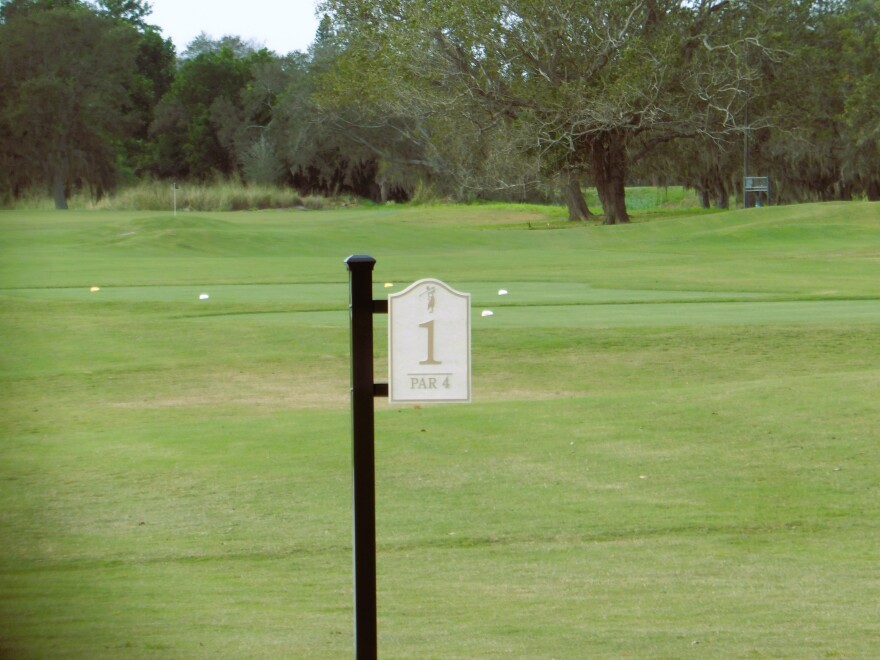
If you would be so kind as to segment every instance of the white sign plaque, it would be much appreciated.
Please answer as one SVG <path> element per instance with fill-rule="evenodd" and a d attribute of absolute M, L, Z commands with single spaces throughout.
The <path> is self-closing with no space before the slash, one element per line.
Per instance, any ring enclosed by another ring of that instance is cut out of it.
<path fill-rule="evenodd" d="M 389 402 L 394 403 L 433 402 L 470 402 L 471 393 L 470 295 L 455 290 L 437 279 L 421 279 L 400 292 L 388 296 L 389 378 Z"/>

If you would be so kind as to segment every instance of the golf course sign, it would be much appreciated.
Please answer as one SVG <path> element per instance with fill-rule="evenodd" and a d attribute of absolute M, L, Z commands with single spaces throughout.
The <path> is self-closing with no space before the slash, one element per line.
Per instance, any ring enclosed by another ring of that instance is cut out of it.
<path fill-rule="evenodd" d="M 377 260 L 368 255 L 355 254 L 345 260 L 349 273 L 351 348 L 351 372 L 354 560 L 355 652 L 357 658 L 377 658 L 377 638 L 375 488 L 375 397 L 388 397 L 391 402 L 469 402 L 471 397 L 470 296 L 455 290 L 438 280 L 422 279 L 384 301 L 372 299 L 372 272 Z M 374 375 L 373 316 L 377 314 L 389 314 L 389 383 L 375 383 Z"/>
<path fill-rule="evenodd" d="M 388 324 L 389 370 L 388 396 L 391 403 L 435 402 L 470 402 L 471 395 L 470 295 L 455 290 L 437 279 L 421 279 L 400 292 L 388 296 Z"/>

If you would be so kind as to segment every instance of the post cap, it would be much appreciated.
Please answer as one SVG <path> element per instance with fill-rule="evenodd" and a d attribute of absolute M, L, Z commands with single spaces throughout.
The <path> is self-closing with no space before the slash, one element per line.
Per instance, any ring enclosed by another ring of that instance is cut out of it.
<path fill-rule="evenodd" d="M 357 269 L 372 269 L 376 262 L 374 258 L 368 255 L 350 255 L 345 261 L 350 271 Z"/>

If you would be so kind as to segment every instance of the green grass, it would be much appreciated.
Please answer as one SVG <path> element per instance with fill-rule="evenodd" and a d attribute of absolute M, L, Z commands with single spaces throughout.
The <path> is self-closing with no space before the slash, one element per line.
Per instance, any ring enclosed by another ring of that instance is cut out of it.
<path fill-rule="evenodd" d="M 0 548 L 0 657 L 344 657 L 352 652 L 350 415 L 348 397 L 347 255 L 364 252 L 376 257 L 375 298 L 423 277 L 438 277 L 473 296 L 474 404 L 454 406 L 376 406 L 379 650 L 386 657 L 873 658 L 880 640 L 880 406 L 880 206 L 853 202 L 702 214 L 669 211 L 619 227 L 565 225 L 552 208 L 506 206 L 344 209 L 328 211 L 163 214 L 152 212 L 0 212 Z M 385 318 L 377 317 L 377 375 L 383 377 Z"/>
<path fill-rule="evenodd" d="M 706 213 L 699 206 L 699 201 L 695 191 L 678 186 L 655 187 L 651 186 L 633 186 L 626 189 L 626 203 L 628 211 L 635 214 L 660 214 L 672 211 L 680 213 L 687 211 Z M 594 212 L 601 213 L 602 209 L 597 190 L 591 186 L 585 190 L 585 199 L 588 205 Z"/>

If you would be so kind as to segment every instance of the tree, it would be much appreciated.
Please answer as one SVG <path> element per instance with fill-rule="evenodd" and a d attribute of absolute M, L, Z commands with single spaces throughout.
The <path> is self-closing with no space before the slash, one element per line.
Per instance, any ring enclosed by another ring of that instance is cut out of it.
<path fill-rule="evenodd" d="M 0 162 L 0 184 L 6 196 L 14 196 L 35 183 L 44 183 L 52 191 L 57 209 L 66 208 L 68 192 L 75 187 L 86 186 L 98 195 L 114 185 L 116 177 L 116 144 L 130 130 L 130 95 L 136 70 L 138 34 L 131 27 L 99 15 L 78 3 L 48 3 L 35 10 L 40 2 L 6 4 L 0 29 L 0 136 L 3 158 Z"/>
<path fill-rule="evenodd" d="M 250 129 L 257 132 L 265 125 L 267 135 L 290 172 L 290 181 L 303 193 L 336 194 L 346 192 L 383 201 L 391 197 L 400 199 L 403 187 L 411 189 L 423 168 L 412 154 L 417 148 L 407 139 L 407 130 L 396 113 L 376 114 L 371 103 L 358 99 L 336 103 L 341 97 L 332 90 L 341 48 L 326 16 L 319 26 L 315 42 L 307 53 L 294 53 L 278 60 L 273 85 L 265 75 L 256 78 L 248 93 L 249 99 L 259 98 L 253 93 L 262 90 L 263 105 L 271 105 L 272 111 L 268 126 L 259 121 L 250 121 Z M 326 83 L 326 93 L 318 94 L 322 81 Z M 279 94 L 277 82 L 283 78 L 284 82 Z M 402 150 L 408 150 L 408 155 L 401 158 Z"/>
<path fill-rule="evenodd" d="M 773 181 L 773 198 L 782 202 L 813 200 L 851 199 L 854 194 L 868 193 L 880 184 L 880 148 L 877 138 L 879 132 L 875 98 L 880 87 L 876 63 L 880 55 L 878 39 L 878 5 L 875 0 L 828 0 L 821 2 L 792 1 L 772 4 L 777 29 L 773 38 L 782 56 L 775 61 L 765 61 L 751 87 L 749 110 L 752 125 L 749 160 L 753 164 L 752 172 L 769 175 Z M 755 127 L 756 117 L 762 125 Z"/>
<path fill-rule="evenodd" d="M 296 69 L 298 58 L 293 55 L 278 57 L 261 50 L 260 60 L 252 62 L 249 79 L 240 93 L 239 106 L 235 108 L 230 100 L 225 101 L 226 111 L 219 115 L 224 119 L 218 127 L 220 141 L 234 156 L 245 181 L 260 183 L 278 183 L 285 177 L 286 168 L 280 157 L 279 137 L 272 129 L 273 117 L 277 115 L 279 100 Z"/>
<path fill-rule="evenodd" d="M 849 66 L 842 73 L 849 83 L 842 118 L 842 130 L 844 142 L 843 157 L 843 177 L 856 189 L 866 194 L 870 201 L 880 201 L 880 113 L 877 108 L 880 97 L 880 69 L 877 64 L 880 59 L 880 4 L 875 0 L 858 0 L 849 4 L 845 14 L 843 42 Z"/>
<path fill-rule="evenodd" d="M 229 50 L 235 59 L 245 59 L 263 48 L 252 41 L 245 41 L 236 35 L 225 35 L 217 39 L 202 31 L 187 46 L 181 56 L 181 60 L 186 61 L 195 59 L 202 55 L 218 55 L 224 49 Z"/>
<path fill-rule="evenodd" d="M 150 3 L 139 0 L 97 0 L 98 13 L 118 21 L 126 22 L 142 32 L 153 31 L 158 31 L 157 27 L 146 23 L 146 18 L 152 11 L 152 7 Z"/>
<path fill-rule="evenodd" d="M 384 91 L 404 90 L 436 108 L 449 104 L 449 98 L 468 98 L 474 123 L 489 123 L 496 120 L 528 126 L 531 140 L 527 148 L 539 155 L 547 172 L 559 172 L 570 185 L 572 173 L 587 172 L 598 190 L 607 223 L 628 222 L 624 190 L 632 153 L 644 153 L 672 139 L 738 131 L 737 119 L 753 69 L 745 55 L 751 49 L 756 63 L 763 51 L 759 35 L 766 13 L 750 1 L 605 0 L 587 3 L 579 0 L 476 0 L 429 4 L 413 0 L 326 0 L 322 7 L 330 13 L 350 55 L 381 69 L 393 82 Z M 570 216 L 581 216 L 576 195 L 568 194 Z"/>
<path fill-rule="evenodd" d="M 136 64 L 137 74 L 134 78 L 130 93 L 133 108 L 132 113 L 133 126 L 131 132 L 121 144 L 119 156 L 121 166 L 128 174 L 140 174 L 150 171 L 155 154 L 154 144 L 149 138 L 149 128 L 155 117 L 155 110 L 161 98 L 170 88 L 176 73 L 176 50 L 171 40 L 163 38 L 159 28 L 145 22 L 152 10 L 150 3 L 139 0 L 97 0 L 96 13 L 136 29 L 140 36 L 137 51 Z"/>
<path fill-rule="evenodd" d="M 86 3 L 82 0 L 4 0 L 0 5 L 0 23 L 6 23 L 16 18 L 20 18 L 33 13 L 56 9 L 72 9 L 85 7 Z"/>
<path fill-rule="evenodd" d="M 237 171 L 239 161 L 235 143 L 235 131 L 244 120 L 242 103 L 244 92 L 253 79 L 254 66 L 271 60 L 273 56 L 266 50 L 252 52 L 241 58 L 231 47 L 222 46 L 217 49 L 206 49 L 198 55 L 181 63 L 173 84 L 156 109 L 156 118 L 150 131 L 157 141 L 156 173 L 161 176 L 207 178 L 217 175 L 229 176 Z"/>

